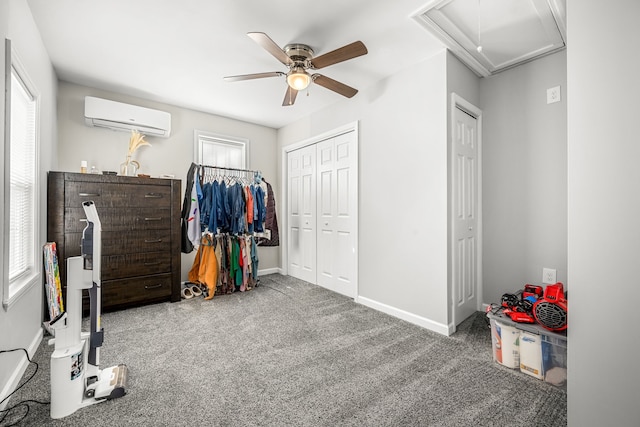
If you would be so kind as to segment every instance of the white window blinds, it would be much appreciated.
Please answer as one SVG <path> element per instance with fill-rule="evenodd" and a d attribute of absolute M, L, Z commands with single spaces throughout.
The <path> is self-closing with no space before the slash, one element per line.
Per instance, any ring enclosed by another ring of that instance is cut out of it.
<path fill-rule="evenodd" d="M 16 282 L 32 273 L 36 264 L 35 235 L 36 156 L 36 101 L 13 66 L 11 70 L 10 115 L 10 227 L 9 274 L 10 288 Z M 11 294 L 15 289 L 9 289 Z"/>
<path fill-rule="evenodd" d="M 223 136 L 196 130 L 195 133 L 195 143 L 196 163 L 213 166 L 235 168 L 243 169 L 247 168 L 248 140 L 244 139 Z"/>

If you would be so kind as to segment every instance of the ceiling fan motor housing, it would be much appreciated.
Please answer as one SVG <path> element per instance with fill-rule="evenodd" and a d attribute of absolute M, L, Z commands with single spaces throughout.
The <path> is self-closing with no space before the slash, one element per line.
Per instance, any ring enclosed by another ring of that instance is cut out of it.
<path fill-rule="evenodd" d="M 285 52 L 295 63 L 304 63 L 308 61 L 314 56 L 314 52 L 310 46 L 303 44 L 289 44 L 284 47 Z"/>

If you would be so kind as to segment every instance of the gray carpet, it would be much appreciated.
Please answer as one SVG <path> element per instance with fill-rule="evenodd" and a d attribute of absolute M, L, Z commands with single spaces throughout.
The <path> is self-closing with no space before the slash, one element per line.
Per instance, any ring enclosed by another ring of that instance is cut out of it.
<path fill-rule="evenodd" d="M 81 409 L 62 420 L 50 420 L 48 406 L 30 404 L 30 412 L 19 425 L 34 426 L 454 426 L 566 426 L 566 391 L 491 362 L 491 334 L 482 312 L 462 323 L 453 337 L 445 337 L 355 303 L 350 299 L 296 279 L 279 275 L 261 277 L 261 286 L 249 292 L 215 297 L 211 302 L 196 298 L 176 303 L 164 303 L 104 314 L 105 342 L 101 350 L 102 367 L 125 363 L 129 367 L 127 396 Z M 49 359 L 52 349 L 46 346 L 46 338 L 34 357 L 41 367 L 36 376 L 12 398 L 10 405 L 26 399 L 49 400 Z M 17 409 L 0 425 L 6 425 L 19 418 L 25 410 Z"/>

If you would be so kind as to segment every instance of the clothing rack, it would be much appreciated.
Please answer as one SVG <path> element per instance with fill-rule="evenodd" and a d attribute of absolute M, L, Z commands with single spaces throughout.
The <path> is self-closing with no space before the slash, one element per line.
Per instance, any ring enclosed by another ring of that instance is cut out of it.
<path fill-rule="evenodd" d="M 198 164 L 192 162 L 188 172 L 181 218 L 182 235 L 181 250 L 187 254 L 200 245 L 201 234 L 208 229 L 213 234 L 228 232 L 235 234 L 250 234 L 257 238 L 258 246 L 279 246 L 279 238 L 275 199 L 271 185 L 262 176 L 261 171 L 257 170 Z"/>
<path fill-rule="evenodd" d="M 213 170 L 213 176 L 217 175 L 216 171 L 223 172 L 224 170 L 232 173 L 224 173 L 224 176 L 230 178 L 236 178 L 251 179 L 258 183 L 262 181 L 262 175 L 261 171 L 257 170 L 243 169 L 227 167 L 223 167 L 210 165 L 198 165 L 201 171 L 204 171 L 200 175 L 204 177 L 209 176 L 207 169 Z"/>
<path fill-rule="evenodd" d="M 245 172 L 260 173 L 260 171 L 258 170 L 241 169 L 235 168 L 217 166 L 209 165 L 199 165 L 200 167 L 207 168 L 222 170 L 228 170 L 232 171 Z"/>

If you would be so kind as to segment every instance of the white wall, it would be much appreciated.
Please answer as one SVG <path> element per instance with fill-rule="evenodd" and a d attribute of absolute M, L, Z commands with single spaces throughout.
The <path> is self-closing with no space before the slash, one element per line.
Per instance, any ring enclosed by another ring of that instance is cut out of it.
<path fill-rule="evenodd" d="M 194 129 L 235 137 L 247 138 L 250 142 L 250 155 L 248 168 L 261 170 L 266 180 L 277 188 L 276 133 L 275 129 L 169 105 L 162 104 L 128 96 L 64 82 L 60 82 L 58 91 L 59 161 L 58 170 L 79 172 L 81 160 L 87 160 L 89 166 L 94 165 L 100 170 L 118 171 L 120 163 L 124 161 L 127 153 L 130 134 L 84 125 L 84 97 L 88 95 L 165 111 L 172 114 L 172 130 L 170 138 L 148 137 L 151 147 L 141 147 L 133 157 L 140 162 L 141 168 L 139 172 L 157 176 L 161 174 L 173 174 L 177 179 L 181 179 L 183 194 L 186 183 L 186 175 L 190 165 L 194 160 Z M 274 269 L 279 266 L 279 247 L 259 247 L 260 270 Z M 195 251 L 189 255 L 182 254 L 182 279 L 186 280 L 195 255 Z"/>
<path fill-rule="evenodd" d="M 481 104 L 480 93 L 480 85 L 481 79 L 477 76 L 465 65 L 449 51 L 447 51 L 447 90 L 449 95 L 454 92 L 475 106 L 479 108 Z M 450 111 L 450 103 L 451 99 L 448 95 L 448 111 Z"/>
<path fill-rule="evenodd" d="M 56 114 L 55 99 L 57 80 L 26 2 L 21 0 L 0 1 L 0 60 L 1 68 L 0 91 L 3 95 L 0 105 L 0 134 L 4 140 L 4 122 L 5 48 L 4 41 L 5 37 L 11 39 L 13 47 L 40 95 L 40 112 L 39 143 L 40 205 L 39 216 L 40 222 L 39 241 L 42 246 L 46 241 L 46 172 L 56 163 Z M 27 348 L 32 355 L 42 336 L 41 322 L 43 311 L 42 286 L 35 286 L 30 289 L 8 308 L 0 307 L 0 350 L 19 348 Z M 0 401 L 17 385 L 26 366 L 24 353 L 0 354 Z M 7 196 L 4 192 L 3 174 L 0 174 L 0 192 L 2 192 L 3 208 L 7 201 Z M 4 226 L 0 231 L 0 241 L 5 241 L 8 237 L 3 235 Z M 0 154 L 0 162 L 4 163 L 4 149 Z M 2 225 L 9 219 L 2 217 Z M 3 279 L 6 273 L 2 271 Z"/>
<path fill-rule="evenodd" d="M 557 268 L 557 280 L 562 281 L 568 290 L 567 261 L 567 101 L 566 50 L 480 80 L 483 121 L 483 290 L 485 303 L 499 302 L 502 293 L 515 291 L 528 283 L 541 284 L 543 267 Z M 546 104 L 546 89 L 558 85 L 562 87 L 562 102 Z"/>
<path fill-rule="evenodd" d="M 410 80 L 409 72 L 401 72 L 360 93 L 353 99 L 339 102 L 327 109 L 279 130 L 278 139 L 280 147 L 320 134 L 351 121 L 360 120 L 360 216 L 359 301 L 439 331 L 451 322 L 448 259 L 448 116 L 451 91 L 483 110 L 483 303 L 496 302 L 503 293 L 516 290 L 528 282 L 540 283 L 542 267 L 557 268 L 559 280 L 566 282 L 566 211 L 566 101 L 546 105 L 546 88 L 559 85 L 566 91 L 566 52 L 558 53 L 481 80 L 450 53 L 443 52 L 410 71 L 421 78 L 410 90 L 405 83 Z M 541 202 L 548 202 L 548 209 L 540 208 Z"/>
<path fill-rule="evenodd" d="M 358 301 L 392 313 L 445 334 L 448 322 L 447 307 L 447 115 L 446 50 L 435 56 L 361 91 L 353 99 L 343 100 L 303 120 L 284 127 L 278 131 L 278 148 L 310 138 L 355 121 L 359 121 L 359 278 Z"/>
<path fill-rule="evenodd" d="M 636 427 L 640 425 L 640 370 L 638 362 L 638 314 L 634 303 L 640 280 L 640 228 L 637 223 L 640 212 L 640 141 L 637 128 L 638 118 L 636 103 L 640 97 L 640 62 L 637 55 L 640 32 L 637 22 L 640 12 L 640 3 L 636 0 L 619 0 L 612 2 L 576 1 L 570 0 L 568 6 L 568 32 L 569 44 L 567 66 L 570 95 L 568 105 L 568 273 L 571 283 L 568 347 L 568 418 L 570 426 L 607 426 Z"/>

